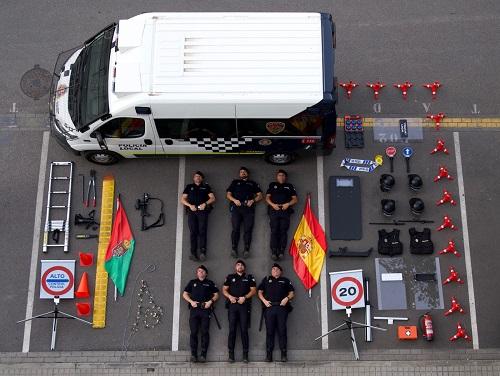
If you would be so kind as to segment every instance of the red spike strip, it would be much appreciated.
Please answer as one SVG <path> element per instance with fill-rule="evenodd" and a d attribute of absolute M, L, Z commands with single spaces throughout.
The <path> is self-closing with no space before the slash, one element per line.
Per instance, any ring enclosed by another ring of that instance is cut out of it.
<path fill-rule="evenodd" d="M 344 89 L 345 89 L 347 98 L 351 100 L 351 96 L 352 92 L 359 84 L 356 83 L 352 81 L 347 82 L 349 83 L 339 83 L 340 86 Z"/>
<path fill-rule="evenodd" d="M 450 269 L 450 273 L 448 277 L 443 281 L 443 285 L 445 285 L 452 282 L 456 282 L 461 284 L 465 283 L 464 282 L 456 271 L 454 266 L 450 266 L 449 271 Z"/>
<path fill-rule="evenodd" d="M 443 195 L 440 200 L 437 201 L 436 204 L 438 206 L 442 205 L 446 203 L 450 203 L 451 205 L 456 206 L 457 203 L 456 202 L 453 198 L 451 194 L 445 189 L 443 191 Z"/>
<path fill-rule="evenodd" d="M 437 114 L 426 115 L 428 116 L 426 117 L 434 121 L 435 123 L 436 130 L 439 131 L 441 122 L 445 117 L 445 114 L 441 112 Z"/>
<path fill-rule="evenodd" d="M 472 340 L 470 336 L 467 334 L 466 330 L 462 327 L 461 323 L 457 323 L 457 329 L 456 334 L 451 337 L 450 336 L 450 341 L 454 341 L 460 338 L 464 338 L 465 340 L 470 341 Z"/>
<path fill-rule="evenodd" d="M 367 83 L 366 86 L 370 88 L 374 91 L 374 99 L 378 99 L 378 96 L 380 92 L 380 90 L 386 86 L 387 85 L 379 81 L 378 81 L 374 83 Z"/>
<path fill-rule="evenodd" d="M 394 87 L 400 89 L 402 93 L 403 99 L 406 100 L 408 91 L 413 85 L 414 84 L 408 81 L 403 82 L 405 83 L 397 83 L 393 84 Z"/>
<path fill-rule="evenodd" d="M 463 314 L 465 313 L 465 311 L 461 306 L 458 301 L 455 297 L 452 297 L 451 300 L 451 308 L 447 311 L 446 311 L 444 315 L 447 316 L 457 311 Z"/>
<path fill-rule="evenodd" d="M 445 144 L 444 140 L 440 139 L 437 139 L 436 143 L 436 147 L 432 150 L 430 154 L 434 154 L 438 152 L 442 152 L 446 154 L 449 154 L 448 150 L 445 146 Z"/>
<path fill-rule="evenodd" d="M 448 246 L 440 251 L 439 254 L 443 254 L 452 253 L 457 257 L 461 257 L 461 255 L 457 249 L 456 250 L 455 244 L 453 240 L 451 240 L 448 242 Z"/>
<path fill-rule="evenodd" d="M 422 85 L 422 87 L 426 88 L 430 90 L 431 90 L 432 98 L 433 100 L 437 98 L 437 93 L 438 89 L 443 85 L 438 81 L 434 81 L 433 83 L 427 83 Z"/>
<path fill-rule="evenodd" d="M 439 174 L 435 176 L 434 181 L 435 182 L 436 182 L 444 178 L 448 179 L 449 180 L 453 180 L 453 177 L 450 175 L 446 166 L 440 166 L 438 173 Z"/>

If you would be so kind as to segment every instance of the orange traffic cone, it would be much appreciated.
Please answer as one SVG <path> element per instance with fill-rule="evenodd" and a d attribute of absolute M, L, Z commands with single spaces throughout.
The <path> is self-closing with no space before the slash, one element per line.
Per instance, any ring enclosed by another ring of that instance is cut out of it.
<path fill-rule="evenodd" d="M 80 264 L 80 266 L 84 267 L 91 266 L 93 263 L 93 255 L 94 254 L 90 253 L 79 252 Z"/>
<path fill-rule="evenodd" d="M 76 298 L 88 298 L 90 297 L 88 285 L 88 273 L 84 272 L 82 276 L 77 290 L 75 294 Z"/>
<path fill-rule="evenodd" d="M 91 308 L 91 304 L 89 303 L 76 303 L 76 307 L 78 316 L 89 316 L 90 314 Z"/>

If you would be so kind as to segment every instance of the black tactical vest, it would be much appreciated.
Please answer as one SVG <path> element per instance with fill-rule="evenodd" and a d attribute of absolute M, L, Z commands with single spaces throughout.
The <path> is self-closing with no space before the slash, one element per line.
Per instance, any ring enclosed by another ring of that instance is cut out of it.
<path fill-rule="evenodd" d="M 379 230 L 378 252 L 383 255 L 387 255 L 391 256 L 398 255 L 402 254 L 403 250 L 403 246 L 399 239 L 399 235 L 400 231 L 396 229 L 392 229 L 394 230 L 390 232 L 386 232 L 385 230 Z"/>
<path fill-rule="evenodd" d="M 413 228 L 409 228 L 410 240 L 410 252 L 413 254 L 432 254 L 434 250 L 433 242 L 431 240 L 431 232 L 429 228 L 424 228 L 424 230 L 420 232 Z"/>

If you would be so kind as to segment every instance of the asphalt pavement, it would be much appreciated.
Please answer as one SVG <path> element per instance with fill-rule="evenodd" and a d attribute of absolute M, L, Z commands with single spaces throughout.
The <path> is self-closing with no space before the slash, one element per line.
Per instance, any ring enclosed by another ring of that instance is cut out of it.
<path fill-rule="evenodd" d="M 3 177 L 1 187 L 5 214 L 0 229 L 4 259 L 1 276 L 5 292 L 0 298 L 8 319 L 0 323 L 0 351 L 22 351 L 23 326 L 14 324 L 25 315 L 33 235 L 42 133 L 47 130 L 47 95 L 35 101 L 23 94 L 19 85 L 22 75 L 36 64 L 50 72 L 58 52 L 76 45 L 112 21 L 147 11 L 324 11 L 333 13 L 337 28 L 336 74 L 340 81 L 354 80 L 361 83 L 349 101 L 340 94 L 338 114 L 356 113 L 366 116 L 403 117 L 424 117 L 429 113 L 443 111 L 449 116 L 480 118 L 498 116 L 499 90 L 497 62 L 500 54 L 495 38 L 499 31 L 500 6 L 493 1 L 467 2 L 387 2 L 383 4 L 354 4 L 350 2 L 243 2 L 209 1 L 200 6 L 199 2 L 120 2 L 119 6 L 113 1 L 70 7 L 65 3 L 43 1 L 31 4 L 16 1 L 5 4 L 0 30 L 4 38 L 0 51 L 3 76 L 0 80 L 0 140 Z M 153 330 L 143 329 L 128 341 L 128 348 L 134 350 L 172 350 L 174 289 L 176 235 L 179 159 L 127 161 L 111 168 L 96 167 L 64 151 L 50 139 L 48 161 L 73 160 L 76 166 L 72 214 L 88 212 L 82 207 L 78 174 L 88 174 L 89 168 L 96 168 L 100 195 L 102 177 L 110 172 L 114 175 L 136 237 L 137 246 L 125 296 L 113 303 L 111 287 L 108 302 L 108 321 L 105 329 L 95 330 L 68 320 L 60 323 L 57 347 L 64 350 L 121 350 L 128 337 L 137 302 L 133 293 L 140 279 L 146 279 L 156 300 L 164 309 L 162 323 Z M 499 179 L 495 163 L 498 132 L 494 129 L 460 130 L 465 186 L 480 348 L 498 347 L 500 335 L 496 323 L 497 302 L 489 290 L 499 282 L 495 267 L 499 257 L 493 246 L 500 239 L 493 229 L 496 222 L 496 183 Z M 225 275 L 231 272 L 233 261 L 230 257 L 230 224 L 225 189 L 242 164 L 249 167 L 253 178 L 264 188 L 272 180 L 276 168 L 265 164 L 258 158 L 186 157 L 184 171 L 186 184 L 194 170 L 201 169 L 214 189 L 218 200 L 210 219 L 208 261 L 210 276 L 220 285 Z M 322 348 L 313 339 L 321 333 L 320 292 L 317 286 L 309 297 L 293 274 L 290 257 L 283 261 L 286 275 L 291 276 L 299 291 L 289 323 L 290 349 L 310 350 Z M 424 142 L 412 145 L 416 152 L 411 169 L 425 178 L 425 188 L 419 195 L 424 199 L 430 217 L 438 223 L 443 212 L 433 205 L 440 195 L 439 185 L 430 181 L 437 170 L 437 161 L 445 161 L 452 172 L 456 173 L 452 130 L 443 130 L 439 133 L 451 147 L 452 156 L 428 156 L 435 142 L 435 132 L 426 129 Z M 357 338 L 361 351 L 374 346 L 387 349 L 412 348 L 449 348 L 448 338 L 454 331 L 455 319 L 444 319 L 442 309 L 435 312 L 437 339 L 432 345 L 423 341 L 403 343 L 396 340 L 394 326 L 386 333 L 374 333 L 375 343 L 365 345 L 361 331 Z M 361 176 L 363 197 L 363 240 L 348 245 L 354 249 L 376 246 L 376 232 L 365 223 L 377 216 L 381 194 L 377 187 L 379 174 L 388 168 L 384 165 L 373 173 Z M 299 220 L 306 192 L 310 192 L 316 209 L 318 191 L 317 160 L 309 156 L 287 167 L 291 182 L 297 186 L 300 200 L 289 233 L 290 239 Z M 269 224 L 262 202 L 257 209 L 257 218 L 248 270 L 260 279 L 269 273 Z M 139 232 L 140 218 L 133 204 L 146 192 L 165 201 L 166 223 L 163 228 Z M 338 147 L 333 155 L 324 159 L 324 190 L 330 175 L 350 175 L 337 167 L 344 156 L 371 159 L 386 147 L 371 142 L 371 129 L 366 129 L 366 149 L 346 153 L 339 130 Z M 361 267 L 374 282 L 374 257 L 365 260 L 327 259 L 328 272 Z M 30 351 L 46 351 L 49 344 L 50 320 L 33 322 Z M 38 258 L 74 259 L 79 251 L 97 251 L 95 240 L 76 241 L 72 237 L 70 254 L 53 251 Z M 181 288 L 193 276 L 195 264 L 188 260 L 188 231 L 185 221 L 182 236 Z M 225 351 L 228 323 L 222 304 L 218 304 L 217 311 L 224 330 L 211 329 L 213 351 Z M 408 198 L 403 161 L 399 161 L 395 175 L 400 183 L 394 197 L 404 210 Z M 469 295 L 465 286 L 444 287 L 444 306 L 448 307 L 450 295 L 456 295 L 469 313 Z M 251 349 L 262 349 L 265 336 L 257 331 L 259 311 L 256 303 L 253 308 Z M 180 302 L 179 345 L 181 350 L 187 350 L 188 331 L 185 304 Z M 387 83 L 378 102 L 364 85 L 376 79 Z M 429 92 L 419 85 L 438 79 L 444 84 L 435 101 L 431 100 Z M 415 82 L 406 102 L 391 84 L 407 80 Z M 443 277 L 452 261 L 465 275 L 464 258 L 440 257 Z M 349 339 L 341 334 L 329 339 L 330 348 L 349 350 Z M 39 300 L 37 282 L 33 313 L 51 310 L 51 302 Z M 459 207 L 448 211 L 461 230 L 457 234 L 457 247 L 463 247 Z M 406 315 L 414 325 L 422 312 L 411 309 L 404 312 L 392 312 L 388 315 Z M 345 316 L 328 309 L 330 328 Z M 446 244 L 447 235 L 434 233 L 436 249 Z M 408 235 L 405 229 L 403 238 L 407 262 L 414 262 L 415 256 L 407 255 Z M 62 309 L 75 314 L 74 302 L 63 302 Z M 151 264 L 157 265 L 153 273 L 138 274 Z M 372 299 L 376 308 L 375 283 L 371 283 Z M 452 346 L 471 348 L 471 343 L 461 342 Z M 449 185 L 458 197 L 456 180 Z M 363 322 L 362 314 L 356 311 L 353 318 Z M 329 242 L 331 249 L 346 244 Z M 89 269 L 92 290 L 95 273 Z M 469 317 L 466 313 L 464 322 L 470 330 Z M 77 276 L 84 270 L 77 267 Z"/>

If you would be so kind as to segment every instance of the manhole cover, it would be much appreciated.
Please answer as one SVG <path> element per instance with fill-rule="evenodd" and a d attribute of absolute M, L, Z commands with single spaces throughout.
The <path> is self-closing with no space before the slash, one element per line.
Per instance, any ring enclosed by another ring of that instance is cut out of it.
<path fill-rule="evenodd" d="M 52 76 L 50 72 L 46 70 L 39 67 L 39 65 L 35 65 L 34 68 L 29 70 L 22 76 L 20 84 L 21 89 L 25 95 L 36 100 L 37 100 L 48 93 L 50 88 Z"/>

